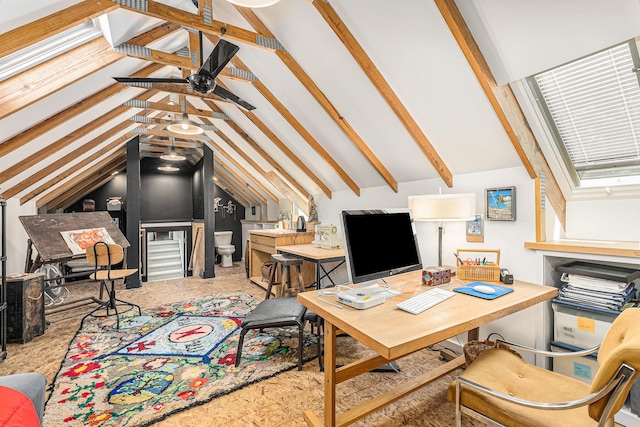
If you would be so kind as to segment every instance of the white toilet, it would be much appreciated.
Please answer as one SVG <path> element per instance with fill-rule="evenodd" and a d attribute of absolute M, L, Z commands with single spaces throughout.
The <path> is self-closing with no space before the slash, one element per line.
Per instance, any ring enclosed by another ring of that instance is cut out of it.
<path fill-rule="evenodd" d="M 221 256 L 221 267 L 233 267 L 232 256 L 235 252 L 235 246 L 231 244 L 233 231 L 214 231 L 215 241 L 215 246 L 218 252 Z"/>

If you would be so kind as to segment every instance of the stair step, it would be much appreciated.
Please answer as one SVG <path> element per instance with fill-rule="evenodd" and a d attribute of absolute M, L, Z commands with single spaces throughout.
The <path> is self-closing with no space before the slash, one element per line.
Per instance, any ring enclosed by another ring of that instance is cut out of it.
<path fill-rule="evenodd" d="M 153 253 L 155 254 L 147 254 L 147 258 L 148 262 L 166 260 L 181 260 L 181 257 L 179 253 L 161 253 L 157 254 Z"/>

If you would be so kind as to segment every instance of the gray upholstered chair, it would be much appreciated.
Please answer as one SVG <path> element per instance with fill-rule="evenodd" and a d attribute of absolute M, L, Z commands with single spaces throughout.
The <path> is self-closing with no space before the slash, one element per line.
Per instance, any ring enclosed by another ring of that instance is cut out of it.
<path fill-rule="evenodd" d="M 3 376 L 0 376 L 0 386 L 8 387 L 25 395 L 30 399 L 34 406 L 41 426 L 43 421 L 46 387 L 47 382 L 45 377 L 41 374 L 36 372 L 29 372 L 31 373 L 26 373 Z M 0 408 L 2 408 L 2 403 L 0 403 Z"/>

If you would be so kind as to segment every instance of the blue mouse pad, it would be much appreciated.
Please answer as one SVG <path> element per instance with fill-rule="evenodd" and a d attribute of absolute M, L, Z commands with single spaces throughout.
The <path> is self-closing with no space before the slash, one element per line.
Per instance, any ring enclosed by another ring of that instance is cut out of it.
<path fill-rule="evenodd" d="M 454 291 L 478 297 L 485 299 L 492 300 L 497 298 L 508 293 L 513 292 L 513 288 L 509 288 L 501 286 L 493 285 L 488 283 L 480 282 L 473 282 L 462 287 L 458 287 L 453 289 Z M 487 286 L 493 288 L 496 292 L 493 294 L 485 294 L 474 290 L 473 287 L 479 285 Z"/>

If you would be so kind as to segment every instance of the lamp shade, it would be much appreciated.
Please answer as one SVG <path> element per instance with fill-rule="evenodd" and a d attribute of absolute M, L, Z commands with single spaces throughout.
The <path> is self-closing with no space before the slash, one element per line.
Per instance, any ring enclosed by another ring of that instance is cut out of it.
<path fill-rule="evenodd" d="M 189 119 L 187 113 L 183 113 L 182 119 L 173 120 L 167 127 L 167 131 L 168 130 L 175 133 L 187 135 L 197 135 L 203 133 L 204 131 L 197 123 Z"/>
<path fill-rule="evenodd" d="M 186 157 L 181 155 L 176 152 L 174 147 L 172 146 L 167 153 L 161 155 L 160 158 L 164 160 L 175 161 L 182 161 L 186 159 Z"/>
<path fill-rule="evenodd" d="M 408 203 L 410 209 L 411 209 L 414 220 L 419 221 L 436 221 L 440 222 L 449 221 L 466 221 L 475 219 L 476 211 L 476 193 L 465 193 L 463 194 L 444 194 L 409 196 Z"/>

